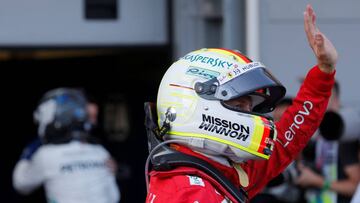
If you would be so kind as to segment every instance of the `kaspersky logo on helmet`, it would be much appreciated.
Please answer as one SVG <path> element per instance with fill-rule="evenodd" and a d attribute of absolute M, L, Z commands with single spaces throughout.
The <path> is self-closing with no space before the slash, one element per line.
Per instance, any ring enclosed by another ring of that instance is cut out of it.
<path fill-rule="evenodd" d="M 181 58 L 183 59 L 192 62 L 197 62 L 202 64 L 206 64 L 212 67 L 220 68 L 224 68 L 229 69 L 233 67 L 234 63 L 232 62 L 227 61 L 220 58 L 215 58 L 208 56 L 207 56 L 200 54 L 188 54 Z"/>
<path fill-rule="evenodd" d="M 228 136 L 231 138 L 246 141 L 250 134 L 250 127 L 245 125 L 240 124 L 223 119 L 215 117 L 210 115 L 202 114 L 202 122 L 198 128 L 209 132 L 213 132 L 221 135 Z"/>

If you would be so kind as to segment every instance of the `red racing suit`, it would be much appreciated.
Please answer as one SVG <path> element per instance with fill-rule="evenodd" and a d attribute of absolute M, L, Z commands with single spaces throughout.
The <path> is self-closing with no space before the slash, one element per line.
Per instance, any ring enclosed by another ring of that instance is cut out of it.
<path fill-rule="evenodd" d="M 278 134 L 274 149 L 269 160 L 249 160 L 239 165 L 247 176 L 249 184 L 245 187 L 240 184 L 239 175 L 235 168 L 223 165 L 189 149 L 178 145 L 177 150 L 205 160 L 222 172 L 235 185 L 243 188 L 248 194 L 249 200 L 253 197 L 274 177 L 280 173 L 296 158 L 299 153 L 305 146 L 318 127 L 325 112 L 334 82 L 335 71 L 331 74 L 324 73 L 315 65 L 308 73 L 297 95 L 293 101 L 293 105 L 286 110 L 281 119 L 276 124 Z M 146 203 L 167 203 L 172 202 L 181 203 L 217 203 L 236 202 L 226 190 L 214 180 L 203 172 L 197 169 L 188 167 L 179 167 L 168 171 L 152 171 L 150 174 L 150 183 L 149 192 L 146 199 Z"/>

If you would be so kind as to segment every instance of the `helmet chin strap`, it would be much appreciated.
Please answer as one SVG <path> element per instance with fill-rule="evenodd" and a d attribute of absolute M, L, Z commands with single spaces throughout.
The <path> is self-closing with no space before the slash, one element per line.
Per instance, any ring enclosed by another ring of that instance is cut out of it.
<path fill-rule="evenodd" d="M 240 184 L 244 187 L 248 187 L 249 183 L 249 178 L 247 174 L 241 167 L 239 164 L 240 163 L 234 163 L 232 164 L 238 174 Z"/>

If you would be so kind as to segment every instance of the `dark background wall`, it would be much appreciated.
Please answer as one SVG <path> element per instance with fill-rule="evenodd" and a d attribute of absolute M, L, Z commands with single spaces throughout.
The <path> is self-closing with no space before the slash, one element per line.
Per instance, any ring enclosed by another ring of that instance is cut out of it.
<path fill-rule="evenodd" d="M 118 95 L 125 99 L 128 109 L 128 116 L 130 127 L 129 136 L 123 142 L 111 141 L 101 127 L 99 131 L 103 133 L 97 135 L 100 140 L 110 152 L 118 163 L 121 170 L 117 180 L 121 190 L 122 202 L 144 202 L 146 195 L 144 172 L 145 161 L 148 154 L 146 136 L 143 124 L 144 119 L 143 108 L 144 101 L 155 101 L 158 87 L 162 75 L 171 62 L 171 52 L 169 46 L 157 46 L 155 47 L 119 48 L 113 48 L 109 53 L 92 56 L 83 56 L 63 58 L 35 59 L 31 56 L 31 50 L 15 55 L 8 60 L 0 61 L 1 71 L 1 114 L 2 119 L 1 133 L 0 186 L 1 202 L 45 202 L 44 195 L 42 187 L 30 196 L 22 196 L 16 193 L 12 187 L 11 177 L 14 166 L 26 144 L 36 137 L 36 128 L 32 119 L 32 114 L 42 94 L 50 89 L 62 86 L 71 87 L 81 87 L 93 97 L 100 106 L 99 122 L 100 126 L 104 124 L 103 112 L 105 104 L 109 98 Z"/>

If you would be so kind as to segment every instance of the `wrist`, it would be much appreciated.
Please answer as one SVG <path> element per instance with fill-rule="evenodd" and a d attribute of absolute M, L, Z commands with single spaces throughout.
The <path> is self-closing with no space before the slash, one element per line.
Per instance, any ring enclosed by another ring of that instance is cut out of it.
<path fill-rule="evenodd" d="M 334 72 L 335 68 L 335 65 L 331 64 L 319 64 L 318 66 L 319 68 L 322 72 L 330 74 Z"/>

